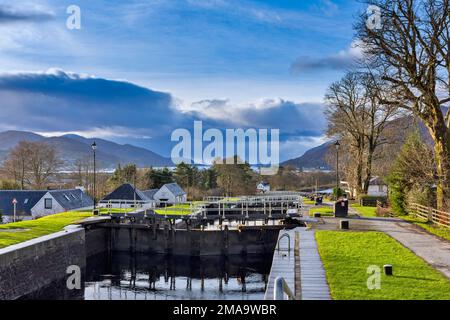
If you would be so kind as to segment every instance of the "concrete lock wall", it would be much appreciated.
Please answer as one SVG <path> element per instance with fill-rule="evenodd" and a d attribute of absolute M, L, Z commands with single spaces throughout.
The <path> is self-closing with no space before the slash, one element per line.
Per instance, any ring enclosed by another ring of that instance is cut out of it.
<path fill-rule="evenodd" d="M 32 298 L 34 294 L 51 287 L 54 295 L 62 299 L 73 298 L 80 295 L 82 290 L 66 290 L 67 268 L 72 265 L 80 266 L 81 272 L 84 272 L 86 263 L 85 246 L 85 230 L 81 227 L 72 227 L 60 232 L 38 238 L 5 248 L 0 250 L 0 300 L 8 300 L 28 297 Z"/>
<path fill-rule="evenodd" d="M 25 299 L 35 299 L 44 297 L 48 299 L 83 299 L 86 258 L 103 252 L 120 251 L 133 253 L 187 255 L 199 256 L 220 255 L 270 254 L 274 251 L 279 231 L 273 230 L 254 229 L 242 231 L 235 230 L 213 231 L 185 230 L 159 229 L 133 225 L 114 225 L 99 224 L 80 226 L 75 225 L 66 227 L 63 231 L 52 234 L 0 249 L 0 300 Z M 67 285 L 68 274 L 67 268 L 74 265 L 79 266 L 81 273 L 81 289 L 68 290 Z"/>
<path fill-rule="evenodd" d="M 183 255 L 203 256 L 212 255 L 232 255 L 273 253 L 278 236 L 279 230 L 265 230 L 261 229 L 240 231 L 236 230 L 212 231 L 186 230 L 155 229 L 136 226 L 121 226 L 111 228 L 110 248 L 115 251 L 127 251 L 143 253 Z"/>

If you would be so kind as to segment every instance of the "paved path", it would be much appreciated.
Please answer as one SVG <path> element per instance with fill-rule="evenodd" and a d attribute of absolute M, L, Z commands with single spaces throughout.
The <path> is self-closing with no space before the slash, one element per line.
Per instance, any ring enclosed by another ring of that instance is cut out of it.
<path fill-rule="evenodd" d="M 395 218 L 349 218 L 350 224 L 350 229 L 355 230 L 367 231 L 367 230 L 384 232 L 398 241 L 443 274 L 450 279 L 450 242 L 439 238 L 427 232 L 421 228 L 403 220 Z M 323 225 L 317 225 L 317 229 L 337 229 L 339 224 L 339 219 L 330 218 L 332 219 L 325 219 L 326 223 Z"/>
<path fill-rule="evenodd" d="M 300 283 L 301 289 L 301 300 L 331 300 L 331 298 L 325 272 L 321 259 L 318 252 L 315 236 L 315 231 L 310 229 L 300 229 L 300 269 L 301 279 Z"/>
<path fill-rule="evenodd" d="M 300 300 L 329 300 L 331 299 L 324 269 L 317 248 L 314 230 L 299 227 L 288 231 L 280 231 L 279 239 L 281 239 L 280 244 L 280 251 L 275 250 L 271 270 L 265 295 L 265 300 L 272 300 L 274 291 L 274 280 L 279 276 L 283 277 L 294 294 L 296 299 Z M 281 238 L 284 233 L 289 233 L 291 244 L 289 251 L 287 237 Z M 296 234 L 299 234 L 299 246 L 297 249 L 295 245 Z"/>

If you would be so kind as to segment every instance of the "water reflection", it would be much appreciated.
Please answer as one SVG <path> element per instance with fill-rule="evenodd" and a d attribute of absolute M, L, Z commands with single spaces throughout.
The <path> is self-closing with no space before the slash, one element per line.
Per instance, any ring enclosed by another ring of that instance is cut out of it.
<path fill-rule="evenodd" d="M 229 299 L 244 300 L 263 299 L 271 264 L 272 257 L 261 255 L 233 256 L 207 257 L 188 257 L 118 253 L 113 253 L 112 256 L 101 255 L 90 258 L 87 262 L 85 289 L 84 293 L 87 300 L 140 300 L 149 299 L 164 300 L 168 299 L 191 300 L 225 300 Z"/>

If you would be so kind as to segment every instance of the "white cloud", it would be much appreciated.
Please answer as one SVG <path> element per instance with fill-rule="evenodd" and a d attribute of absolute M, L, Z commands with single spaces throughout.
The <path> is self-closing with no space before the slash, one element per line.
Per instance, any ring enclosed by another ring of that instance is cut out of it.
<path fill-rule="evenodd" d="M 122 138 L 145 139 L 151 139 L 151 136 L 142 133 L 143 130 L 134 130 L 127 127 L 116 126 L 112 127 L 103 127 L 93 128 L 89 130 L 79 131 L 35 131 L 35 133 L 43 136 L 48 137 L 60 136 L 68 134 L 73 134 L 81 136 L 87 138 Z"/>

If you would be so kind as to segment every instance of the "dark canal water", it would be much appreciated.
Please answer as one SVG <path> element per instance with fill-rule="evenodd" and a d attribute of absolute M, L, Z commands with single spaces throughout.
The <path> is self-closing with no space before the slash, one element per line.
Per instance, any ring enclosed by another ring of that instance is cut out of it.
<path fill-rule="evenodd" d="M 90 258 L 87 262 L 84 296 L 86 300 L 223 300 L 256 300 L 263 299 L 272 260 L 272 256 L 257 255 L 237 256 L 197 257 L 181 257 L 157 255 L 149 255 L 122 253 L 113 253 L 112 256 L 101 255 Z"/>

